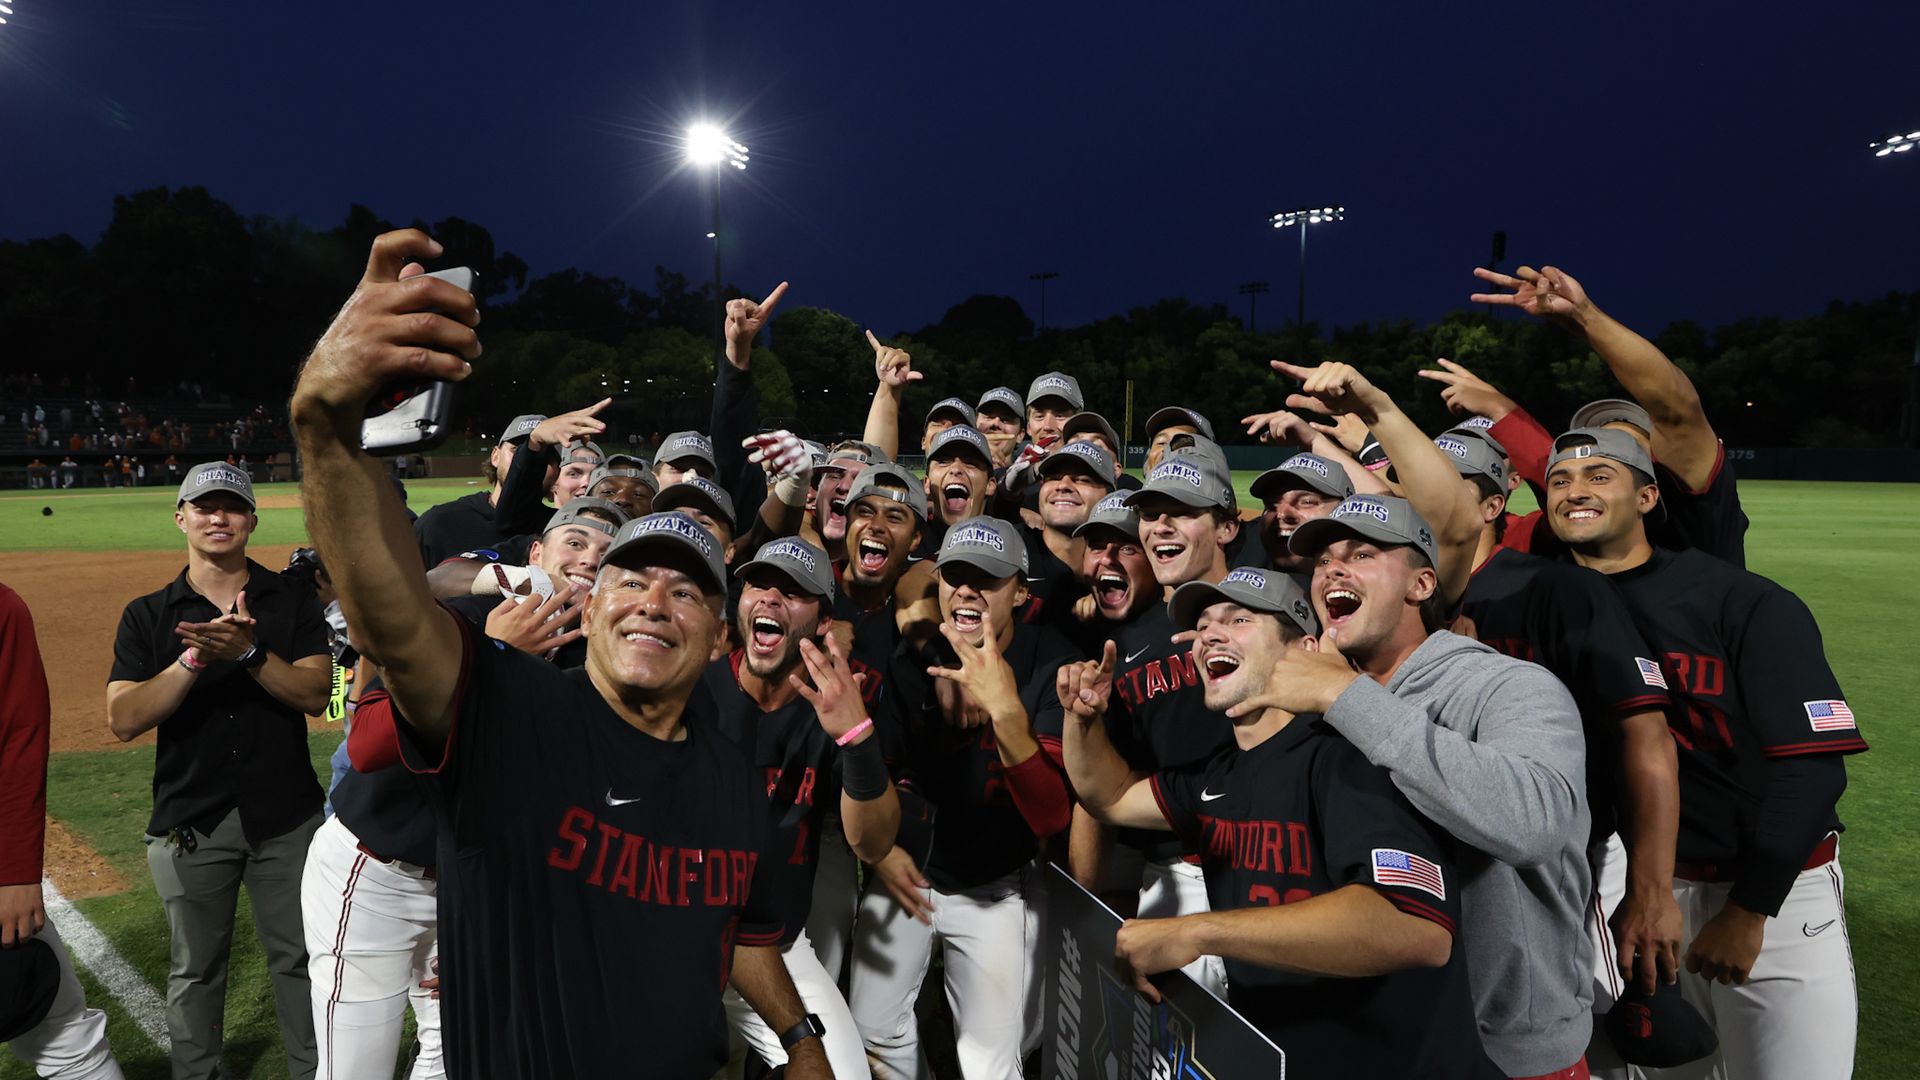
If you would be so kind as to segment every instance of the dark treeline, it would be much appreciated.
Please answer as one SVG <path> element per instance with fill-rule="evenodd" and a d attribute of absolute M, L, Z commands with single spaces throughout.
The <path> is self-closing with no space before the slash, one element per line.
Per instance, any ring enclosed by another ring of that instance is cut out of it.
<path fill-rule="evenodd" d="M 294 367 L 357 279 L 372 237 L 394 225 L 358 204 L 331 230 L 264 216 L 248 219 L 201 187 L 117 196 L 110 224 L 91 247 L 69 236 L 0 244 L 0 362 L 10 371 L 93 376 L 102 387 L 168 385 L 188 377 L 236 398 L 278 401 L 290 384 Z M 471 265 L 480 274 L 486 353 L 459 401 L 469 431 L 489 433 L 515 412 L 562 410 L 614 395 L 616 428 L 641 433 L 704 425 L 712 381 L 711 287 L 659 266 L 648 288 L 571 268 L 537 276 L 478 223 L 412 221 L 446 245 L 445 265 Z M 1299 345 L 1293 325 L 1254 334 L 1224 305 L 1169 298 L 1088 324 L 1038 332 L 1020 303 L 1006 296 L 974 296 L 951 307 L 939 322 L 896 335 L 926 376 L 910 400 L 906 425 L 917 429 L 919 410 L 952 393 L 972 398 L 997 383 L 1019 388 L 1048 367 L 1076 374 L 1091 406 L 1123 426 L 1127 381 L 1133 382 L 1134 437 L 1153 406 L 1178 402 L 1203 410 L 1232 442 L 1228 422 L 1257 408 L 1277 407 L 1287 390 L 1265 361 L 1293 357 Z M 1683 320 L 1651 335 L 1696 380 L 1722 438 L 1746 446 L 1870 447 L 1900 445 L 1920 294 L 1895 294 L 1862 302 L 1836 302 L 1807 318 L 1754 317 L 1711 330 Z M 1459 310 L 1428 326 L 1402 320 L 1306 331 L 1309 362 L 1332 357 L 1360 366 L 1430 428 L 1442 424 L 1436 388 L 1413 374 L 1440 355 L 1462 362 L 1555 427 L 1582 401 L 1619 392 L 1585 344 L 1522 316 Z M 834 311 L 797 305 L 783 308 L 754 363 L 762 413 L 823 437 L 859 431 L 872 384 L 872 360 L 858 324 Z M 1607 282 L 1587 281 L 1604 304 Z"/>

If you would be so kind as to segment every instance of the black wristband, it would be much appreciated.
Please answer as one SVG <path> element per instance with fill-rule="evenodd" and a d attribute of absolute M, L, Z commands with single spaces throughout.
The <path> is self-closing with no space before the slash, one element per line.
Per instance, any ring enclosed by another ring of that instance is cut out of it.
<path fill-rule="evenodd" d="M 885 794 L 890 784 L 889 773 L 876 736 L 870 732 L 864 740 L 840 748 L 843 791 L 856 801 L 871 801 Z"/>
<path fill-rule="evenodd" d="M 255 669 L 264 664 L 269 652 L 256 640 L 241 657 L 237 658 L 237 662 L 242 668 Z"/>

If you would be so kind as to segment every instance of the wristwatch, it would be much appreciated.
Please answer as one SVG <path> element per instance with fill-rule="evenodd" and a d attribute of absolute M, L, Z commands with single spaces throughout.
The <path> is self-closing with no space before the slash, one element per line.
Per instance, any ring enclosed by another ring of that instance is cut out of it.
<path fill-rule="evenodd" d="M 791 1051 L 795 1046 L 809 1038 L 823 1037 L 826 1029 L 817 1014 L 807 1013 L 801 1021 L 780 1036 L 783 1050 Z"/>
<path fill-rule="evenodd" d="M 256 668 L 263 664 L 267 658 L 267 651 L 262 648 L 259 643 L 255 642 L 242 654 L 234 662 L 244 668 Z"/>

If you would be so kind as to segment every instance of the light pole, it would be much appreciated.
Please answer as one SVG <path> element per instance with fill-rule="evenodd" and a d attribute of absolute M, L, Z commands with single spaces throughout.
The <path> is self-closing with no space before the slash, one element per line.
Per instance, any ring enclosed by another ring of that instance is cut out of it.
<path fill-rule="evenodd" d="M 1056 271 L 1042 271 L 1029 274 L 1029 280 L 1040 282 L 1040 312 L 1039 329 L 1042 333 L 1046 328 L 1046 302 L 1047 282 L 1062 275 Z"/>
<path fill-rule="evenodd" d="M 1249 298 L 1249 331 L 1257 334 L 1257 296 L 1270 291 L 1270 285 L 1267 281 L 1242 282 L 1238 287 L 1238 293 Z"/>
<path fill-rule="evenodd" d="M 713 226 L 708 235 L 713 241 L 714 272 L 713 276 L 714 320 L 717 363 L 724 355 L 724 321 L 725 302 L 722 295 L 721 176 L 726 167 L 741 171 L 746 169 L 748 161 L 748 148 L 735 141 L 717 126 L 709 123 L 698 123 L 689 127 L 685 136 L 685 159 L 696 167 L 710 169 L 712 177 Z"/>
<path fill-rule="evenodd" d="M 1920 447 L 1920 337 L 1917 337 L 1909 375 L 1908 399 L 1905 411 L 1903 434 L 1908 445 Z M 1920 142 L 1920 130 L 1904 134 L 1895 134 L 1882 141 L 1878 141 L 1868 144 L 1877 159 L 1911 152 Z"/>
<path fill-rule="evenodd" d="M 1305 207 L 1273 214 L 1268 221 L 1274 229 L 1281 229 L 1297 225 L 1300 231 L 1299 278 L 1296 323 L 1299 338 L 1295 363 L 1305 366 L 1305 328 L 1304 319 L 1306 288 L 1306 268 L 1307 234 L 1309 225 L 1344 220 L 1344 206 L 1326 206 L 1322 207 Z"/>

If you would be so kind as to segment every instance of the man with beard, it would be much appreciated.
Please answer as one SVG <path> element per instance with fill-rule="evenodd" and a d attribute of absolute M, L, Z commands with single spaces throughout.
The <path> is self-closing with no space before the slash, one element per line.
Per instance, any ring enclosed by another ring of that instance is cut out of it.
<path fill-rule="evenodd" d="M 975 407 L 976 416 L 975 425 L 987 439 L 991 450 L 993 467 L 996 471 L 1003 470 L 1011 463 L 1025 432 L 1026 401 L 1010 387 L 1000 386 L 991 389 L 982 395 Z"/>
<path fill-rule="evenodd" d="M 847 841 L 860 858 L 875 863 L 892 850 L 900 814 L 883 753 L 844 648 L 829 634 L 833 573 L 825 553 L 799 539 L 770 541 L 736 572 L 742 586 L 736 612 L 740 646 L 707 667 L 702 683 L 715 702 L 718 726 L 764 773 L 774 832 L 770 849 L 777 857 L 762 868 L 782 909 L 781 955 L 807 1009 L 811 1027 L 785 1033 L 772 1032 L 735 991 L 727 993 L 727 1009 L 734 1028 L 768 1065 L 784 1066 L 788 1041 L 811 1034 L 822 1037 L 830 1064 L 839 1077 L 866 1073 L 863 1043 L 837 983 L 837 972 L 823 965 L 805 934 L 824 821 L 833 802 Z"/>
<path fill-rule="evenodd" d="M 1607 575 L 1661 660 L 1660 671 L 1680 706 L 1672 726 L 1679 753 L 1679 826 L 1674 888 L 1685 922 L 1683 993 L 1719 1034 L 1718 1053 L 1665 1075 L 1775 1078 L 1839 1074 L 1853 1056 L 1857 1028 L 1856 989 L 1843 907 L 1835 806 L 1848 781 L 1843 756 L 1868 749 L 1826 659 L 1818 626 L 1803 602 L 1788 590 L 1695 549 L 1673 551 L 1652 546 L 1644 522 L 1662 497 L 1651 457 L 1632 436 L 1608 427 L 1569 431 L 1556 439 L 1548 470 L 1547 522 L 1578 564 Z"/>
<path fill-rule="evenodd" d="M 1461 908 L 1476 1015 L 1486 1051 L 1510 1078 L 1581 1076 L 1590 1032 L 1592 946 L 1583 931 L 1590 890 L 1584 741 L 1577 709 L 1566 689 L 1547 671 L 1441 629 L 1449 606 L 1434 566 L 1440 558 L 1433 529 L 1404 499 L 1355 494 L 1330 515 L 1303 524 L 1290 540 L 1293 552 L 1314 560 L 1312 603 L 1323 628 L 1321 652 L 1297 657 L 1296 672 L 1242 706 L 1317 713 L 1385 771 L 1414 807 L 1460 842 Z M 1421 469 L 1418 455 L 1393 453 L 1401 473 Z"/>
<path fill-rule="evenodd" d="M 1318 455 L 1303 452 L 1294 455 L 1277 467 L 1260 474 L 1249 487 L 1252 495 L 1263 502 L 1266 509 L 1259 523 L 1258 544 L 1264 552 L 1266 567 L 1289 575 L 1304 590 L 1310 588 L 1311 565 L 1291 553 L 1288 546 L 1292 534 L 1306 521 L 1329 515 L 1341 500 L 1354 493 L 1352 481 L 1338 464 Z"/>
<path fill-rule="evenodd" d="M 848 493 L 861 471 L 870 465 L 884 463 L 889 459 L 869 442 L 849 441 L 836 444 L 830 448 L 825 461 L 814 468 L 814 487 L 810 512 L 801 529 L 801 536 L 831 554 L 843 553 L 847 532 Z"/>
<path fill-rule="evenodd" d="M 1109 641 L 1101 661 L 1065 666 L 1059 673 L 1058 695 L 1066 709 L 1064 756 L 1085 806 L 1105 821 L 1141 829 L 1174 829 L 1201 853 L 1213 913 L 1126 921 L 1116 936 L 1116 954 L 1142 994 L 1160 998 L 1149 977 L 1210 953 L 1226 957 L 1230 1005 L 1287 1051 L 1288 1067 L 1305 1075 L 1496 1078 L 1500 1075 L 1477 1042 L 1464 950 L 1454 948 L 1461 889 L 1446 840 L 1397 793 L 1390 779 L 1316 716 L 1272 707 L 1243 711 L 1232 725 L 1236 744 L 1201 765 L 1138 777 L 1105 738 L 1101 716 L 1110 699 L 1116 647 Z M 1192 581 L 1176 590 L 1170 606 L 1204 681 L 1205 705 L 1220 713 L 1269 692 L 1271 683 L 1289 678 L 1291 653 L 1315 650 L 1315 623 L 1303 591 L 1279 573 L 1240 567 L 1216 585 Z"/>
<path fill-rule="evenodd" d="M 1059 666 L 1077 657 L 1071 645 L 1050 629 L 1021 623 L 1013 614 L 1025 597 L 1025 549 L 1011 523 L 981 516 L 950 529 L 938 557 L 940 632 L 924 649 L 906 641 L 897 651 L 890 682 L 900 704 L 898 765 L 901 785 L 931 806 L 936 816 L 929 847 L 919 854 L 899 845 L 877 864 L 857 922 L 851 1004 L 879 1078 L 929 1076 L 913 1006 L 937 945 L 943 948 L 946 991 L 954 1013 L 960 1071 L 969 1080 L 1017 1077 L 1029 998 L 1042 983 L 1029 937 L 1026 872 L 1043 839 L 1067 828 L 1071 799 L 1059 761 L 1060 707 L 1054 683 Z M 933 689 L 950 681 L 987 714 L 987 724 L 971 728 Z"/>
<path fill-rule="evenodd" d="M 954 425 L 935 435 L 927 449 L 927 487 L 930 512 L 914 553 L 916 559 L 928 559 L 937 554 L 940 541 L 951 526 L 983 512 L 993 487 L 991 449 L 986 437 L 972 426 Z"/>

